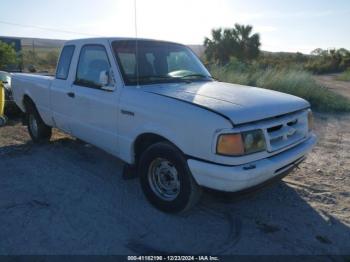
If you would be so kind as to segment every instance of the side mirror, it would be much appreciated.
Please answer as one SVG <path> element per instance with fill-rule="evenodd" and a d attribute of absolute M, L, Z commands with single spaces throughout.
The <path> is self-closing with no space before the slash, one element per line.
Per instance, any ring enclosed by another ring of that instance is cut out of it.
<path fill-rule="evenodd" d="M 109 75 L 108 71 L 105 71 L 105 70 L 101 72 L 99 78 L 99 83 L 103 88 L 103 86 L 107 86 L 109 83 Z"/>
<path fill-rule="evenodd" d="M 112 70 L 108 71 L 105 70 L 101 72 L 99 78 L 99 84 L 101 85 L 101 89 L 109 91 L 114 91 L 115 89 L 114 83 L 113 83 L 111 75 L 111 71 Z"/>

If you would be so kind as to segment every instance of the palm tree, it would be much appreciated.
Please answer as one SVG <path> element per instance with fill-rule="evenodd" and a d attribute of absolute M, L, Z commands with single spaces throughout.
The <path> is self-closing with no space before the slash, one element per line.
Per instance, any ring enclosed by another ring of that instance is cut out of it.
<path fill-rule="evenodd" d="M 231 56 L 234 56 L 241 60 L 251 60 L 258 57 L 260 50 L 260 36 L 256 33 L 252 35 L 253 27 L 249 25 L 245 26 L 246 25 L 235 24 L 235 27 L 231 29 L 220 29 L 222 28 L 212 30 L 212 39 L 205 38 L 204 43 L 206 50 L 205 52 L 208 60 L 218 62 L 221 64 L 226 64 L 229 60 Z"/>
<path fill-rule="evenodd" d="M 206 38 L 205 37 L 204 44 L 206 48 L 205 52 L 208 59 L 208 60 L 217 62 L 221 64 L 226 64 L 229 60 L 230 55 L 232 52 L 230 49 L 229 44 L 230 40 L 227 34 L 227 30 L 223 31 L 220 27 L 219 29 L 213 29 L 212 32 L 212 39 Z"/>
<path fill-rule="evenodd" d="M 246 25 L 235 24 L 235 26 L 233 30 L 232 29 L 238 48 L 238 50 L 236 50 L 236 57 L 239 59 L 246 60 L 250 60 L 255 58 L 258 57 L 260 51 L 259 49 L 261 44 L 260 41 L 260 37 L 258 33 L 252 34 L 253 28 L 253 27 L 249 25 L 244 26 Z"/>

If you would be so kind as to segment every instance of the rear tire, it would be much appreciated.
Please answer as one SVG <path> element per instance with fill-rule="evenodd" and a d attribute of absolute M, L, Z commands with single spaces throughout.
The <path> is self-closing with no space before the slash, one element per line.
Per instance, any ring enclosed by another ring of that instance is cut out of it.
<path fill-rule="evenodd" d="M 201 193 L 201 189 L 194 179 L 188 167 L 187 162 L 182 153 L 177 148 L 170 144 L 165 142 L 159 142 L 149 147 L 142 153 L 139 165 L 139 171 L 141 186 L 145 195 L 152 205 L 163 212 L 174 213 L 178 213 L 187 211 L 197 203 L 200 198 Z"/>
<path fill-rule="evenodd" d="M 34 143 L 41 143 L 48 142 L 50 139 L 52 135 L 52 128 L 44 123 L 36 109 L 37 108 L 29 107 L 26 114 L 28 126 L 28 131 Z"/>

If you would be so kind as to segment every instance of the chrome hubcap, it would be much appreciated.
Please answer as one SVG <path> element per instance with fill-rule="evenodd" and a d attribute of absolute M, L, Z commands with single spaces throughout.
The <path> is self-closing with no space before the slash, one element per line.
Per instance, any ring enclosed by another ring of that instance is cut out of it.
<path fill-rule="evenodd" d="M 31 113 L 29 116 L 29 122 L 30 128 L 32 132 L 32 133 L 36 138 L 38 135 L 38 126 L 37 122 L 35 118 Z"/>
<path fill-rule="evenodd" d="M 172 163 L 165 159 L 159 158 L 155 158 L 157 159 L 153 160 L 149 167 L 148 174 L 148 180 L 152 190 L 155 194 L 163 200 L 167 201 L 171 201 L 175 199 L 179 195 L 180 191 L 180 182 L 177 171 L 175 167 Z"/>

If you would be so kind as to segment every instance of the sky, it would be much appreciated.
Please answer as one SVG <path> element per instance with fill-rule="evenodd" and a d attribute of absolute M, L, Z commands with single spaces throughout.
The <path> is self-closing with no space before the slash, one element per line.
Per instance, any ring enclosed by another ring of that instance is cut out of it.
<path fill-rule="evenodd" d="M 67 39 L 84 38 L 94 36 L 120 36 L 135 37 L 137 32 L 138 37 L 166 40 L 188 44 L 202 44 L 205 37 L 209 37 L 213 28 L 223 27 L 228 28 L 233 27 L 235 23 L 250 24 L 261 37 L 262 49 L 268 51 L 280 51 L 309 53 L 316 48 L 338 48 L 342 47 L 350 49 L 350 0 L 200 0 L 68 0 L 52 1 L 42 0 L 0 0 L 2 12 L 0 18 L 0 35 L 5 36 L 33 37 L 57 39 Z M 135 12 L 137 23 L 135 28 Z"/>

